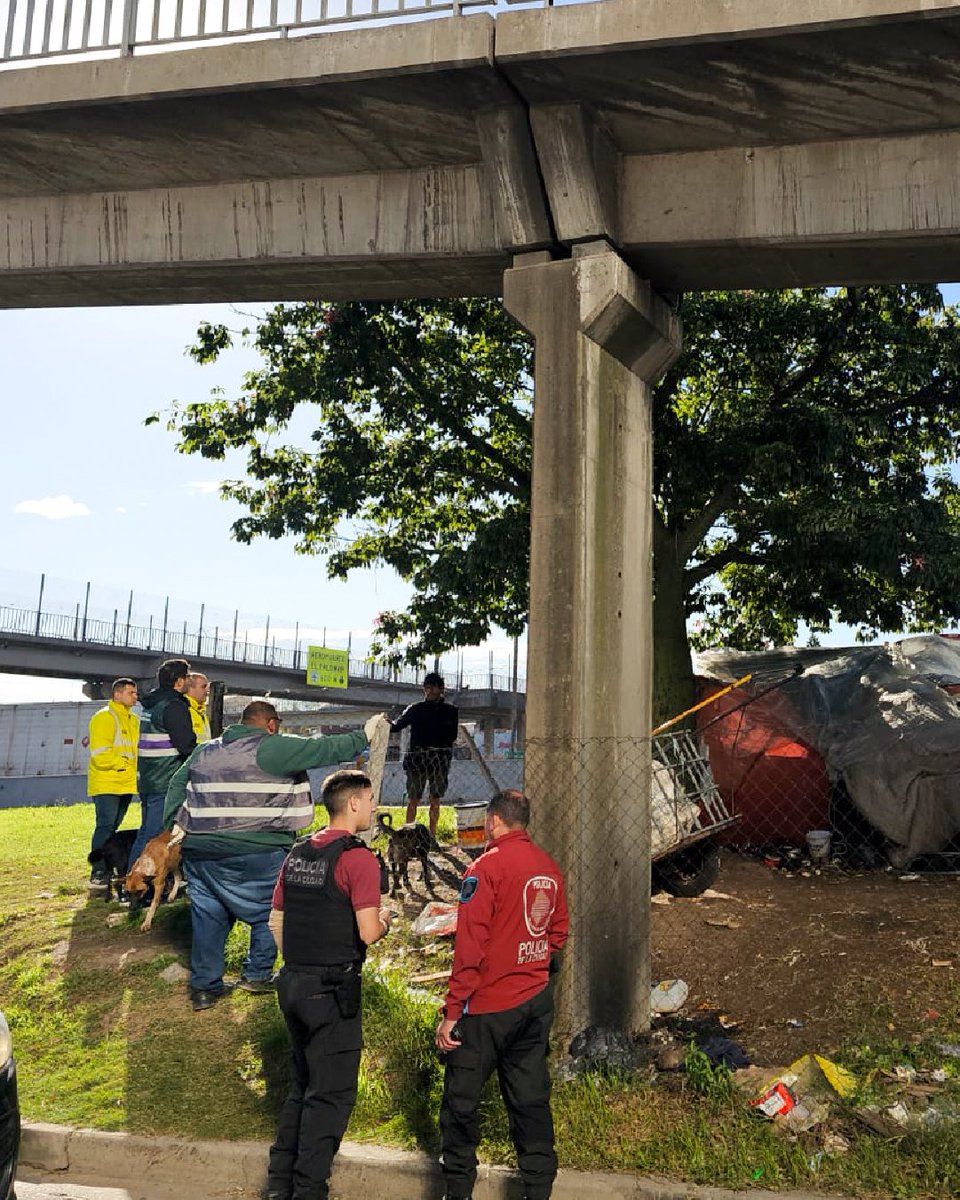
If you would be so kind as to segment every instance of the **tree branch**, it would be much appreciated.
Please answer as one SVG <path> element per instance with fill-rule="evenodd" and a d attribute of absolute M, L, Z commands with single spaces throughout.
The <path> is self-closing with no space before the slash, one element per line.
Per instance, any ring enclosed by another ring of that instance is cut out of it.
<path fill-rule="evenodd" d="M 692 557 L 704 538 L 720 516 L 728 509 L 738 494 L 738 485 L 731 483 L 725 483 L 706 506 L 679 531 L 678 540 L 678 549 L 684 564 Z"/>
<path fill-rule="evenodd" d="M 720 551 L 704 560 L 696 566 L 685 571 L 684 577 L 690 589 L 716 573 L 725 566 L 733 564 L 766 566 L 776 561 L 774 556 L 741 550 L 735 546 L 731 546 Z"/>

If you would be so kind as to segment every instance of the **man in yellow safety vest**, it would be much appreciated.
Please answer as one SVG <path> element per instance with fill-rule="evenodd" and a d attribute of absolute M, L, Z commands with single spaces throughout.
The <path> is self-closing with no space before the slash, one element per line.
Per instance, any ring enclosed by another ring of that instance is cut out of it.
<path fill-rule="evenodd" d="M 137 749 L 139 733 L 139 718 L 131 711 L 138 699 L 137 684 L 131 678 L 119 678 L 112 683 L 110 702 L 93 715 L 89 723 L 88 793 L 95 806 L 95 826 L 91 843 L 91 851 L 99 850 L 111 835 L 117 831 L 137 790 Z M 94 865 L 89 882 L 95 886 L 107 886 L 107 867 L 102 862 Z"/>

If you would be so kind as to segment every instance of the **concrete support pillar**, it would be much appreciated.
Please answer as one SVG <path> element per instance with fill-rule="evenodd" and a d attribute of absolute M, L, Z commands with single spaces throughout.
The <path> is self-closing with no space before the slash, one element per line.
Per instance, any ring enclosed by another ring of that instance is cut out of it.
<path fill-rule="evenodd" d="M 638 1031 L 649 1023 L 649 734 L 651 726 L 651 462 L 650 385 L 678 354 L 681 331 L 674 315 L 606 244 L 583 247 L 570 261 L 519 263 L 504 275 L 504 305 L 536 338 L 529 645 L 527 675 L 525 788 L 531 800 L 534 836 L 557 857 L 567 876 L 573 927 L 557 997 L 557 1028 L 566 1037 L 589 1026 Z"/>
<path fill-rule="evenodd" d="M 484 756 L 488 758 L 493 755 L 495 748 L 495 734 L 497 726 L 496 718 L 492 717 L 485 717 L 483 723 L 483 750 Z"/>

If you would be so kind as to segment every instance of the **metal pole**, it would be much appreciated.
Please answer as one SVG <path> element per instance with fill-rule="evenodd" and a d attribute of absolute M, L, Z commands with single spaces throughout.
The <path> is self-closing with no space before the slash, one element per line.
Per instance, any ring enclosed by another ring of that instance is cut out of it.
<path fill-rule="evenodd" d="M 295 628 L 295 645 L 293 663 L 294 670 L 299 668 L 299 623 L 297 620 Z"/>
<path fill-rule="evenodd" d="M 151 650 L 152 648 L 152 640 L 153 618 L 151 613 L 149 617 L 148 636 L 146 649 Z"/>
<path fill-rule="evenodd" d="M 216 659 L 219 653 L 219 626 L 215 626 L 214 643 L 213 658 Z"/>
<path fill-rule="evenodd" d="M 493 652 L 492 650 L 488 652 L 488 682 L 490 690 L 493 691 Z"/>
<path fill-rule="evenodd" d="M 125 646 L 129 646 L 130 629 L 132 617 L 133 591 L 131 588 L 128 603 L 125 638 L 124 643 Z"/>
<path fill-rule="evenodd" d="M 205 610 L 205 605 L 203 602 L 201 605 L 199 627 L 197 642 L 197 657 L 201 657 L 202 651 L 201 647 L 202 643 L 203 626 Z"/>
<path fill-rule="evenodd" d="M 518 701 L 518 636 L 514 635 L 513 643 L 512 702 L 511 745 L 511 754 L 515 754 L 517 741 L 519 708 Z"/>
<path fill-rule="evenodd" d="M 186 654 L 187 623 L 187 620 L 184 618 L 181 642 L 181 654 Z"/>
<path fill-rule="evenodd" d="M 37 610 L 35 628 L 35 636 L 40 636 L 41 620 L 42 606 L 45 584 L 45 575 L 43 572 L 41 575 L 39 592 L 37 606 Z"/>
<path fill-rule="evenodd" d="M 235 610 L 235 615 L 233 625 L 232 648 L 231 659 L 236 662 L 236 647 L 238 623 L 238 610 Z"/>
<path fill-rule="evenodd" d="M 90 590 L 91 586 L 88 580 L 86 587 L 82 627 L 81 640 L 86 640 L 86 636 L 88 613 Z"/>
<path fill-rule="evenodd" d="M 161 652 L 165 652 L 166 648 L 166 638 L 168 618 L 169 602 L 169 597 L 166 597 L 165 601 L 162 636 Z"/>
<path fill-rule="evenodd" d="M 78 601 L 76 606 L 75 615 L 74 640 L 79 640 L 80 605 Z"/>
<path fill-rule="evenodd" d="M 126 57 L 132 55 L 136 41 L 136 33 L 138 0 L 124 0 L 124 4 L 121 41 L 122 54 Z"/>
<path fill-rule="evenodd" d="M 116 644 L 116 639 L 118 620 L 118 610 L 116 607 L 114 611 L 112 635 L 111 644 L 115 646 Z"/>
<path fill-rule="evenodd" d="M 268 614 L 266 621 L 265 632 L 264 654 L 263 661 L 266 665 L 270 638 L 270 618 Z"/>

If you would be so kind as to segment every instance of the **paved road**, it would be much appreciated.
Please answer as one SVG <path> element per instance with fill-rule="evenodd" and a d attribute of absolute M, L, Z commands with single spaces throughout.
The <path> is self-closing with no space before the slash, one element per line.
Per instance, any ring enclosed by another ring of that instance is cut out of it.
<path fill-rule="evenodd" d="M 132 1183 L 129 1189 L 113 1187 L 81 1186 L 56 1182 L 48 1182 L 40 1184 L 18 1181 L 16 1187 L 17 1200 L 208 1200 L 204 1197 L 190 1196 L 182 1187 L 175 1192 L 164 1188 L 145 1189 Z M 233 1192 L 233 1200 L 252 1200 L 253 1194 Z"/>

